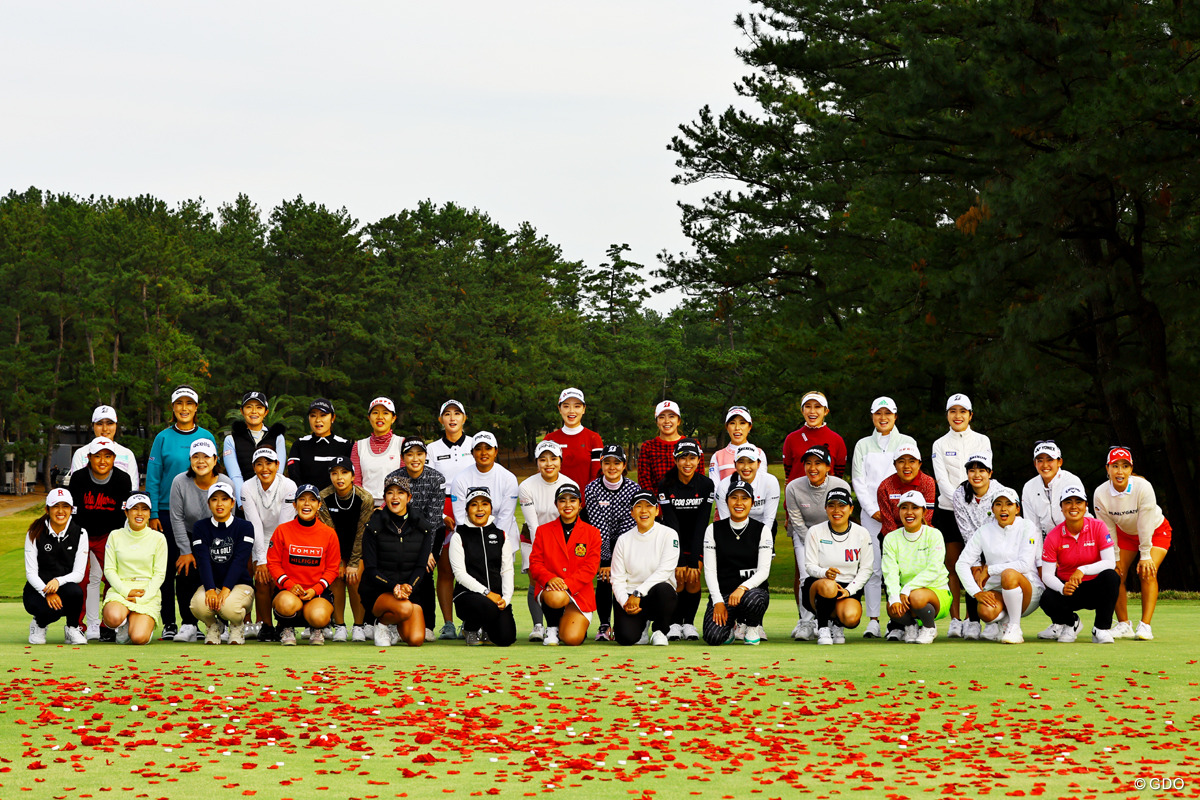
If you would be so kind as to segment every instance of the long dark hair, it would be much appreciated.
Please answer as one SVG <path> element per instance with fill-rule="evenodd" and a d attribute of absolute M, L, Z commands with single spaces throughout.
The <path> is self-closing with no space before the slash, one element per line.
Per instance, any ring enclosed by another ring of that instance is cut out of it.
<path fill-rule="evenodd" d="M 32 522 L 27 530 L 27 535 L 30 542 L 36 542 L 39 537 L 47 528 L 50 519 L 48 509 L 44 513 L 38 517 Z M 68 520 L 68 527 L 71 521 Z"/>

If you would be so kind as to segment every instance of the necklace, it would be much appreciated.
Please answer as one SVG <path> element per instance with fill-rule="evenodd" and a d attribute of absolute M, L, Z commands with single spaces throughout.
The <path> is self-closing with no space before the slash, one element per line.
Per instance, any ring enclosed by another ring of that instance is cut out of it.
<path fill-rule="evenodd" d="M 353 489 L 350 493 L 350 501 L 348 505 L 342 507 L 340 500 L 340 498 L 335 488 L 332 494 L 335 502 L 335 506 L 341 511 L 349 510 L 353 506 L 354 500 L 354 494 Z"/>

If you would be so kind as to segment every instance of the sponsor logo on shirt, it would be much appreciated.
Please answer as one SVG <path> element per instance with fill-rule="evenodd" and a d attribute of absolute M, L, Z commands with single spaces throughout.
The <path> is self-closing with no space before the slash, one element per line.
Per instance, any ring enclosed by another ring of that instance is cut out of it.
<path fill-rule="evenodd" d="M 586 544 L 582 543 L 577 543 L 575 547 L 575 555 L 578 557 L 585 557 L 587 553 L 587 549 Z"/>
<path fill-rule="evenodd" d="M 452 457 L 448 454 L 444 454 L 446 455 L 438 455 L 435 460 L 441 461 L 442 460 L 448 460 Z"/>
<path fill-rule="evenodd" d="M 317 546 L 309 546 L 294 544 L 289 544 L 289 563 L 302 566 L 320 566 L 324 553 L 323 547 Z"/>
<path fill-rule="evenodd" d="M 858 560 L 861 548 L 847 548 L 845 550 L 844 561 L 849 562 Z"/>

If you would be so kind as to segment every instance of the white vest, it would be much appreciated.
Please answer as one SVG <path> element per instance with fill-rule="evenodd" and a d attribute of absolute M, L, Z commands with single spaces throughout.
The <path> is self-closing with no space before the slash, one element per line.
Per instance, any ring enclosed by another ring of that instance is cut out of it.
<path fill-rule="evenodd" d="M 356 444 L 358 455 L 360 475 L 363 488 L 371 494 L 377 508 L 383 505 L 384 481 L 388 474 L 402 467 L 401 449 L 404 438 L 394 434 L 387 449 L 382 454 L 375 454 L 371 451 L 369 438 L 358 440 Z"/>

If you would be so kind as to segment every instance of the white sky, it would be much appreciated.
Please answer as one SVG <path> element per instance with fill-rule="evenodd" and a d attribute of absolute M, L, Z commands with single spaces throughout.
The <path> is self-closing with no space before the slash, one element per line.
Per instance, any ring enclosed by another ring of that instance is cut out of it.
<path fill-rule="evenodd" d="M 609 242 L 629 242 L 633 260 L 652 266 L 659 250 L 686 250 L 675 202 L 705 190 L 672 186 L 674 156 L 664 148 L 674 133 L 706 103 L 719 111 L 734 102 L 733 83 L 747 71 L 733 53 L 743 42 L 732 21 L 747 0 L 607 0 L 601 3 L 460 1 L 453 3 L 368 2 L 4 3 L 0 29 L 2 190 L 36 187 L 81 195 L 154 195 L 170 202 L 200 197 L 213 209 L 244 191 L 265 211 L 296 194 L 332 207 L 344 206 L 364 224 L 429 199 L 479 208 L 510 230 L 526 219 L 564 251 L 564 257 L 598 264 Z"/>

